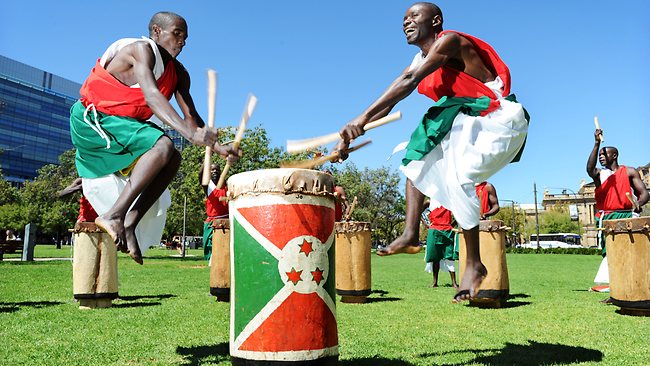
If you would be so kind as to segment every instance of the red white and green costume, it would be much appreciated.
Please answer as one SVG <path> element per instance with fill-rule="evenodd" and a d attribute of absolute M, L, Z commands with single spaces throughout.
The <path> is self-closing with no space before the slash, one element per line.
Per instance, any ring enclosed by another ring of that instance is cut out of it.
<path fill-rule="evenodd" d="M 621 166 L 614 172 L 609 169 L 604 169 L 600 170 L 599 174 L 601 185 L 595 189 L 596 211 L 595 215 L 597 228 L 602 228 L 602 224 L 604 220 L 613 220 L 633 217 L 633 208 L 632 204 L 625 194 L 628 193 L 633 194 L 626 168 L 625 166 Z M 594 281 L 596 283 L 609 283 L 608 268 L 606 253 L 605 238 L 602 231 L 597 231 L 597 240 L 598 244 L 602 249 L 603 261 L 602 261 Z"/>
<path fill-rule="evenodd" d="M 210 260 L 212 249 L 212 236 L 213 230 L 211 224 L 212 220 L 227 218 L 229 214 L 228 204 L 227 201 L 220 201 L 220 197 L 227 197 L 227 188 L 217 189 L 215 184 L 211 179 L 208 184 L 207 191 L 208 195 L 205 204 L 207 217 L 204 223 L 203 237 L 204 259 Z"/>
<path fill-rule="evenodd" d="M 440 268 L 447 272 L 455 272 L 454 261 L 458 259 L 457 251 L 455 252 L 455 235 L 452 224 L 452 213 L 441 205 L 432 209 L 429 214 L 429 226 L 426 245 L 425 260 L 427 264 L 424 271 L 433 272 L 433 263 L 440 262 Z"/>
<path fill-rule="evenodd" d="M 528 129 L 528 116 L 521 104 L 517 103 L 513 95 L 509 95 L 511 82 L 509 70 L 491 46 L 477 38 L 466 34 L 456 32 L 471 42 L 487 67 L 497 76 L 494 81 L 483 83 L 469 75 L 446 66 L 442 67 L 422 80 L 418 87 L 418 91 L 436 101 L 413 133 L 407 146 L 401 169 L 421 192 L 453 212 L 454 217 L 462 228 L 469 229 L 479 224 L 479 203 L 475 189 L 475 183 L 484 181 L 508 164 L 520 160 Z M 424 59 L 421 52 L 415 56 L 411 68 L 420 64 Z M 441 36 L 451 31 L 443 31 Z"/>
<path fill-rule="evenodd" d="M 84 194 L 99 215 L 108 211 L 115 202 L 127 183 L 129 178 L 113 174 L 131 166 L 142 155 L 149 150 L 164 133 L 160 127 L 148 120 L 154 114 L 146 102 L 139 85 L 126 86 L 109 73 L 103 66 L 124 47 L 135 42 L 147 42 L 151 47 L 155 55 L 154 75 L 160 90 L 169 100 L 176 89 L 177 78 L 175 62 L 171 59 L 165 66 L 155 41 L 145 37 L 141 39 L 130 38 L 119 40 L 112 44 L 98 61 L 80 90 L 81 99 L 71 107 L 70 126 L 72 142 L 76 149 L 76 165 L 79 176 L 83 178 L 82 186 Z M 143 254 L 150 246 L 159 244 L 166 217 L 166 210 L 171 204 L 170 192 L 166 189 L 160 198 L 145 215 L 136 229 L 136 234 Z"/>

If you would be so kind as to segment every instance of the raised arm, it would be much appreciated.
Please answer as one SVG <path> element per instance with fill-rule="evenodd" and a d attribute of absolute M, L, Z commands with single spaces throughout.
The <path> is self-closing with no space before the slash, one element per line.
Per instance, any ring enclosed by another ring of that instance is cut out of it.
<path fill-rule="evenodd" d="M 407 68 L 404 72 L 393 81 L 377 100 L 370 105 L 364 112 L 349 122 L 341 129 L 340 134 L 344 143 L 337 146 L 337 150 L 341 150 L 345 145 L 349 145 L 349 141 L 356 138 L 364 133 L 363 127 L 368 123 L 378 118 L 385 116 L 400 101 L 405 98 L 413 92 L 424 78 L 445 64 L 459 53 L 460 49 L 460 36 L 455 33 L 448 33 L 437 39 L 429 50 L 422 64 L 412 69 Z"/>
<path fill-rule="evenodd" d="M 600 187 L 599 169 L 596 168 L 596 164 L 599 152 L 600 145 L 600 141 L 599 136 L 602 135 L 602 130 L 596 128 L 594 135 L 595 141 L 594 146 L 589 156 L 587 163 L 586 170 L 588 174 L 594 181 L 596 187 Z"/>

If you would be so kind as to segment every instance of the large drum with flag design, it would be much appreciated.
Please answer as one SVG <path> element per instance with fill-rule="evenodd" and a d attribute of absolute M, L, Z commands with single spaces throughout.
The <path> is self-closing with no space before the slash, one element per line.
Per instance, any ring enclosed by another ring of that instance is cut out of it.
<path fill-rule="evenodd" d="M 368 295 L 371 293 L 371 226 L 369 222 L 337 222 L 335 225 L 336 237 L 336 248 L 335 252 L 336 264 L 336 293 L 341 296 L 341 301 L 345 303 L 365 303 Z"/>
<path fill-rule="evenodd" d="M 230 351 L 233 365 L 336 365 L 338 361 L 338 341 L 334 294 L 334 208 L 333 181 L 331 176 L 317 171 L 300 169 L 269 169 L 235 174 L 227 181 L 230 194 L 231 264 L 231 292 Z"/>
<path fill-rule="evenodd" d="M 210 293 L 217 298 L 217 301 L 229 302 L 230 294 L 230 230 L 229 219 L 216 219 L 211 222 L 212 231 L 212 254 L 210 258 Z"/>
<path fill-rule="evenodd" d="M 628 315 L 650 316 L 650 217 L 645 217 L 609 220 L 603 220 L 603 226 L 606 236 L 607 259 L 609 272 L 610 295 L 612 303 L 621 308 L 621 313 Z"/>
<path fill-rule="evenodd" d="M 481 260 L 486 268 L 488 273 L 481 284 L 475 297 L 470 301 L 470 305 L 481 307 L 494 307 L 499 308 L 504 306 L 509 296 L 509 280 L 505 250 L 505 228 L 502 221 L 498 220 L 481 220 L 479 226 L 479 247 Z M 466 259 L 465 240 L 461 233 L 460 238 L 459 258 L 461 279 L 464 271 Z"/>

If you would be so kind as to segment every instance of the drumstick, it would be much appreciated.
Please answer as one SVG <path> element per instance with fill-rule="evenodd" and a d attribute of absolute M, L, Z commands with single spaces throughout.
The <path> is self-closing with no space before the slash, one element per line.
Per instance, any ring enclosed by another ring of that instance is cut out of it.
<path fill-rule="evenodd" d="M 316 166 L 321 165 L 327 162 L 331 162 L 336 160 L 339 156 L 339 152 L 334 152 L 334 153 L 324 156 L 309 160 L 300 160 L 285 162 L 281 164 L 282 169 L 283 168 L 312 169 Z M 371 140 L 368 140 L 346 150 L 347 153 L 350 153 L 359 149 L 371 143 Z"/>
<path fill-rule="evenodd" d="M 594 118 L 594 121 L 596 129 L 600 130 L 601 129 L 598 121 L 598 117 L 596 115 Z M 604 139 L 601 131 L 601 133 L 598 137 L 601 142 L 604 142 Z"/>
<path fill-rule="evenodd" d="M 239 148 L 240 142 L 242 138 L 246 128 L 247 123 L 255 108 L 257 102 L 257 98 L 253 94 L 249 94 L 245 109 L 242 115 L 241 121 L 232 146 L 235 150 Z M 226 175 L 231 166 L 231 163 L 227 161 L 221 174 L 217 185 L 217 189 L 221 189 L 224 183 Z"/>
<path fill-rule="evenodd" d="M 626 196 L 631 203 L 632 203 L 634 210 L 637 210 L 639 207 L 638 203 L 634 197 L 629 193 L 631 192 L 626 192 Z"/>
<path fill-rule="evenodd" d="M 215 114 L 216 96 L 217 72 L 209 68 L 208 73 L 208 127 L 213 128 L 214 126 Z M 206 187 L 209 183 L 211 178 L 211 158 L 212 150 L 210 146 L 206 146 L 205 151 L 203 170 L 202 179 L 202 185 Z"/>
<path fill-rule="evenodd" d="M 341 138 L 340 134 L 338 132 L 318 137 L 301 140 L 287 140 L 287 152 L 292 153 L 297 153 L 311 149 L 333 142 L 337 141 Z M 376 120 L 367 124 L 363 127 L 364 132 L 401 118 L 401 111 L 396 112 Z"/>

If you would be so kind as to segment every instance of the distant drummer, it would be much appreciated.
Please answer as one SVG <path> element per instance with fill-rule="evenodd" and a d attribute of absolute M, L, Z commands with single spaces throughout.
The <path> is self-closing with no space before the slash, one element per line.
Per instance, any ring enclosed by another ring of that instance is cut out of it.
<path fill-rule="evenodd" d="M 211 222 L 216 219 L 224 219 L 229 217 L 229 210 L 227 201 L 221 199 L 221 197 L 227 197 L 227 187 L 217 189 L 216 184 L 218 181 L 221 174 L 221 167 L 217 164 L 211 164 L 211 179 L 207 185 L 202 184 L 203 170 L 203 164 L 200 168 L 199 173 L 199 181 L 202 185 L 203 189 L 206 196 L 205 206 L 207 218 L 204 222 L 203 238 L 204 258 L 210 260 L 212 249 L 212 229 Z"/>
<path fill-rule="evenodd" d="M 485 181 L 481 183 L 476 185 L 476 194 L 480 201 L 480 219 L 485 220 L 490 217 L 498 213 L 500 209 L 496 189 L 491 183 Z"/>
<path fill-rule="evenodd" d="M 596 223 L 598 228 L 602 227 L 602 221 L 636 217 L 642 210 L 642 206 L 647 203 L 650 197 L 638 171 L 633 168 L 618 164 L 618 149 L 612 146 L 600 148 L 600 137 L 602 133 L 602 129 L 596 129 L 594 134 L 595 140 L 594 146 L 588 158 L 586 169 L 588 174 L 593 180 L 595 185 L 596 215 Z M 606 257 L 605 239 L 601 231 L 597 231 L 598 244 L 602 249 L 602 256 Z M 601 269 L 594 282 L 601 283 L 609 283 L 608 276 L 602 277 L 601 272 L 606 270 L 606 265 Z M 597 158 L 604 169 L 596 168 Z"/>

